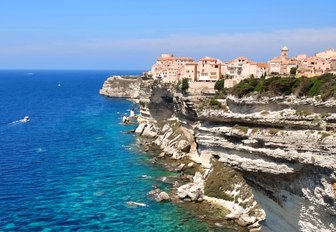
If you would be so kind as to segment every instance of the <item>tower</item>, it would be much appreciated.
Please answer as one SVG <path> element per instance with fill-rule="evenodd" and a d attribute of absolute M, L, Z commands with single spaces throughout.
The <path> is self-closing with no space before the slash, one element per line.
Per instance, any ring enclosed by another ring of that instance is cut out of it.
<path fill-rule="evenodd" d="M 289 49 L 285 46 L 284 46 L 281 51 L 281 59 L 284 60 L 288 60 L 288 53 Z"/>

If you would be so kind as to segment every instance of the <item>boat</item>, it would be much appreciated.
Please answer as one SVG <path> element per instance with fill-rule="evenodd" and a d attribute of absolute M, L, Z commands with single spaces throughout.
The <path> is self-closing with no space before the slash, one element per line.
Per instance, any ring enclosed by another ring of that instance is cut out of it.
<path fill-rule="evenodd" d="M 27 122 L 30 121 L 30 120 L 29 116 L 25 116 L 24 118 L 19 121 L 23 122 Z"/>

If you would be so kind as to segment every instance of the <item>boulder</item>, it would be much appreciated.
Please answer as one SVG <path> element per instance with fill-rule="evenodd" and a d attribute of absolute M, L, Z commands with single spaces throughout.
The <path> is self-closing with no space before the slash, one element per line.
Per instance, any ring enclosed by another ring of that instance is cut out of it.
<path fill-rule="evenodd" d="M 135 132 L 135 134 L 139 135 L 143 135 L 142 134 L 144 130 L 147 125 L 146 123 L 140 123 L 136 129 Z"/>
<path fill-rule="evenodd" d="M 194 163 L 192 162 L 190 162 L 187 166 L 187 168 L 190 168 L 194 167 Z"/>
<path fill-rule="evenodd" d="M 157 202 L 165 201 L 169 201 L 171 199 L 169 195 L 165 192 L 164 193 L 163 191 L 159 193 L 155 199 Z"/>
<path fill-rule="evenodd" d="M 164 158 L 165 154 L 166 153 L 162 152 L 158 155 L 158 158 Z"/>
<path fill-rule="evenodd" d="M 155 138 L 157 135 L 157 133 L 154 125 L 152 124 L 150 124 L 146 126 L 143 131 L 141 135 L 142 136 L 151 138 Z"/>
<path fill-rule="evenodd" d="M 163 134 L 167 132 L 167 131 L 171 129 L 171 127 L 169 125 L 165 124 L 162 129 L 161 132 Z"/>
<path fill-rule="evenodd" d="M 184 169 L 186 165 L 185 164 L 180 164 L 175 170 L 178 172 L 184 171 L 182 170 Z"/>
<path fill-rule="evenodd" d="M 157 189 L 152 190 L 147 193 L 148 196 L 154 196 L 158 195 L 161 191 L 161 190 L 157 188 Z"/>
<path fill-rule="evenodd" d="M 191 145 L 185 140 L 180 140 L 177 146 L 178 149 L 183 152 L 188 153 L 190 151 Z"/>
<path fill-rule="evenodd" d="M 172 158 L 172 159 L 176 159 L 177 160 L 181 159 L 183 156 L 182 154 L 177 151 L 175 151 L 174 153 L 173 151 Z"/>
<path fill-rule="evenodd" d="M 189 199 L 192 201 L 201 201 L 203 200 L 204 192 L 204 181 L 202 176 L 201 173 L 197 172 L 196 173 L 193 179 L 193 182 L 180 186 L 177 190 L 177 194 L 179 198 L 184 200 Z"/>

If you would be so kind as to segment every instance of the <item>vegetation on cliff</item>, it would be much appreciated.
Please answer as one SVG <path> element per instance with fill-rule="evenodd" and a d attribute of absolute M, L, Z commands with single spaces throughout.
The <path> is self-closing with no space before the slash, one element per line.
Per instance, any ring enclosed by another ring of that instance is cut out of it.
<path fill-rule="evenodd" d="M 336 75 L 332 74 L 326 74 L 312 78 L 300 77 L 302 78 L 288 77 L 283 77 L 277 76 L 266 79 L 260 79 L 252 78 L 246 79 L 242 81 L 238 84 L 229 90 L 229 92 L 239 97 L 241 97 L 256 93 L 265 96 L 274 97 L 272 96 L 288 95 L 293 94 L 300 97 L 303 96 L 316 96 L 320 95 L 323 100 L 334 97 L 336 97 Z"/>

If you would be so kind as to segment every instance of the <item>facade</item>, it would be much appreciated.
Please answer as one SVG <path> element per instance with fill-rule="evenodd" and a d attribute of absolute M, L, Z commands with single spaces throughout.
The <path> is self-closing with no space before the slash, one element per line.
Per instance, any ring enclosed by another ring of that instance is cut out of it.
<path fill-rule="evenodd" d="M 235 79 L 239 82 L 240 80 L 248 78 L 253 76 L 254 77 L 259 78 L 263 75 L 267 73 L 267 64 L 263 63 L 259 63 L 252 61 L 248 60 L 248 58 L 244 57 L 237 57 L 237 58 L 233 60 L 228 62 L 226 65 L 226 69 L 225 76 L 230 78 L 231 79 Z"/>
<path fill-rule="evenodd" d="M 336 73 L 336 56 L 332 57 L 330 59 L 330 67 L 332 72 L 335 73 Z"/>
<path fill-rule="evenodd" d="M 328 50 L 320 52 L 315 54 L 314 57 L 322 58 L 325 59 L 329 59 L 335 56 L 336 56 L 336 50 L 332 49 L 328 49 Z"/>
<path fill-rule="evenodd" d="M 182 80 L 183 78 L 187 78 L 191 81 L 197 81 L 197 69 L 198 63 L 196 62 L 187 62 L 187 64 L 186 62 L 182 71 Z"/>
<path fill-rule="evenodd" d="M 205 57 L 199 60 L 197 67 L 197 81 L 208 81 L 213 82 L 221 78 L 222 77 L 221 72 L 221 61 L 217 59 L 209 57 Z"/>
<path fill-rule="evenodd" d="M 307 58 L 300 62 L 297 72 L 297 76 L 300 77 L 304 76 L 305 77 L 312 77 L 316 76 L 321 75 L 330 71 L 331 71 L 331 62 L 328 60 L 320 57 L 314 56 L 313 57 Z"/>

